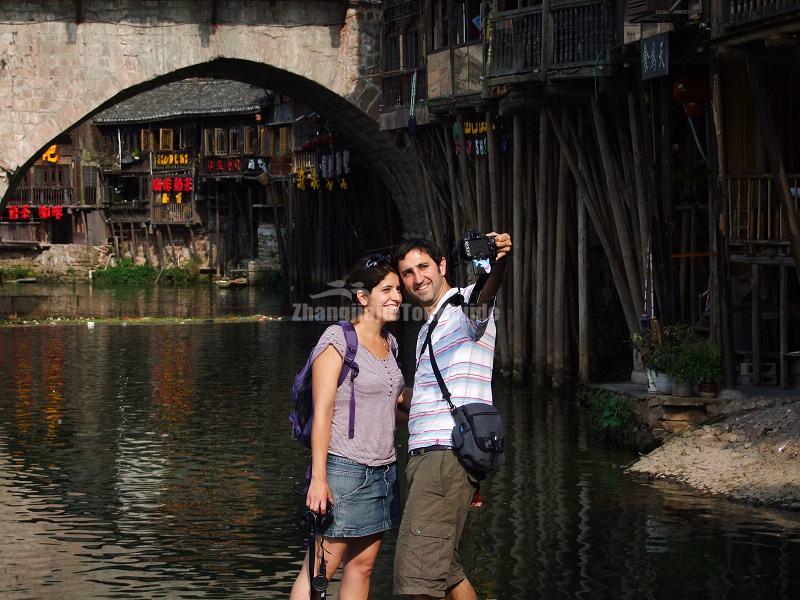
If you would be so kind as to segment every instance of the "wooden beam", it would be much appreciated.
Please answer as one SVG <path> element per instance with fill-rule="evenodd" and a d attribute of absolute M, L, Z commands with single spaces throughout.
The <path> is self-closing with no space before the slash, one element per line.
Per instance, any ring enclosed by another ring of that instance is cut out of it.
<path fill-rule="evenodd" d="M 547 250 L 546 245 L 548 216 L 546 212 L 547 207 L 546 196 L 548 192 L 547 182 L 549 178 L 550 141 L 550 119 L 543 109 L 540 113 L 539 136 L 539 166 L 538 171 L 539 175 L 536 198 L 537 238 L 535 273 L 534 285 L 536 289 L 535 319 L 534 324 L 535 345 L 534 364 L 537 385 L 542 385 L 546 376 L 547 344 L 547 326 L 546 301 L 548 284 L 547 279 Z"/>
<path fill-rule="evenodd" d="M 498 141 L 494 128 L 496 120 L 496 111 L 490 110 L 487 115 L 488 168 L 489 172 L 489 180 L 490 196 L 489 200 L 491 212 L 491 229 L 498 232 L 500 228 L 500 209 L 498 156 Z"/>
<path fill-rule="evenodd" d="M 781 201 L 785 214 L 788 227 L 790 244 L 797 274 L 800 280 L 800 223 L 794 200 L 791 196 L 783 159 L 778 142 L 777 134 L 771 109 L 764 84 L 762 65 L 751 55 L 747 55 L 745 61 L 750 80 L 758 120 L 764 144 L 771 167 L 773 182 Z"/>

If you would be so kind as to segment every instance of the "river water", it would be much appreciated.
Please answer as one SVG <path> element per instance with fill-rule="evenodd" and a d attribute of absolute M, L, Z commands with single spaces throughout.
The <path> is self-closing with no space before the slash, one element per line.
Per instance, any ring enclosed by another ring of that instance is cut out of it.
<path fill-rule="evenodd" d="M 306 463 L 305 452 L 290 439 L 287 419 L 289 382 L 324 324 L 284 321 L 238 323 L 57 325 L 0 329 L 0 598 L 286 598 L 303 555 L 299 492 Z M 625 478 L 621 468 L 636 457 L 592 441 L 579 411 L 565 398 L 537 396 L 499 381 L 494 386 L 510 435 L 507 465 L 482 489 L 487 505 L 471 514 L 462 557 L 481 598 L 771 599 L 800 597 L 800 515 L 749 507 L 707 497 L 664 483 L 644 483 Z M 388 535 L 373 576 L 373 598 L 390 598 L 394 536 Z M 413 331 L 403 331 L 401 341 L 413 337 Z M 401 455 L 405 432 L 398 431 Z M 414 364 L 407 350 L 404 363 Z"/>

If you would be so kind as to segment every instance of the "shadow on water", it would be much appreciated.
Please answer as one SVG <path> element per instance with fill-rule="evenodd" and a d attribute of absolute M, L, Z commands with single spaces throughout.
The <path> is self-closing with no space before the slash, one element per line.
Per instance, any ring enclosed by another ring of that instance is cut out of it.
<path fill-rule="evenodd" d="M 274 321 L 265 323 L 210 324 L 131 327 L 112 325 L 1 329 L 0 333 L 0 588 L 3 598 L 286 598 L 303 554 L 299 491 L 306 462 L 304 451 L 288 438 L 288 391 L 293 372 L 301 363 L 323 324 Z M 510 440 L 506 467 L 482 488 L 487 506 L 471 515 L 461 557 L 482 598 L 796 598 L 800 590 L 800 515 L 756 509 L 693 494 L 671 485 L 635 482 L 624 477 L 620 468 L 634 456 L 592 444 L 580 415 L 566 398 L 541 398 L 497 384 L 497 400 L 504 411 Z M 376 567 L 371 598 L 390 598 L 394 535 L 388 535 Z M 414 364 L 407 348 L 405 364 Z"/>

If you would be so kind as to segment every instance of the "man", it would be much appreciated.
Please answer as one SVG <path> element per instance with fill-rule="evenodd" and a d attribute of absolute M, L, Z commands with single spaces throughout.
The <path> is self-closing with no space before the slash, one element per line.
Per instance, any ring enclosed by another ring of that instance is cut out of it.
<path fill-rule="evenodd" d="M 459 542 L 476 485 L 460 464 L 452 450 L 452 432 L 454 422 L 433 371 L 428 350 L 422 351 L 432 318 L 445 305 L 430 338 L 435 358 L 455 406 L 475 402 L 492 403 L 491 384 L 496 330 L 492 310 L 495 296 L 503 279 L 511 243 L 509 234 L 493 234 L 498 254 L 490 275 L 484 276 L 476 303 L 465 309 L 455 294 L 462 293 L 465 302 L 470 300 L 475 284 L 461 291 L 451 287 L 445 278 L 446 260 L 430 242 L 418 238 L 402 244 L 395 253 L 395 259 L 402 282 L 409 295 L 425 309 L 429 321 L 421 328 L 417 342 L 417 363 L 409 416 L 409 458 L 406 475 L 407 499 L 396 548 L 394 575 L 394 593 L 411 598 L 446 598 L 450 600 L 476 600 L 476 593 L 463 571 L 458 550 Z"/>

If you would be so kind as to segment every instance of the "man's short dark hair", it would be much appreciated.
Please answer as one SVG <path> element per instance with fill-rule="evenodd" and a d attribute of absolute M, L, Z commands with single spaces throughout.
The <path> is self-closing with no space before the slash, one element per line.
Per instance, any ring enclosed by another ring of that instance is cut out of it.
<path fill-rule="evenodd" d="M 416 249 L 427 253 L 434 261 L 437 265 L 441 263 L 443 256 L 439 249 L 431 241 L 421 238 L 411 238 L 401 243 L 393 253 L 392 260 L 396 268 L 401 260 L 411 251 Z"/>

